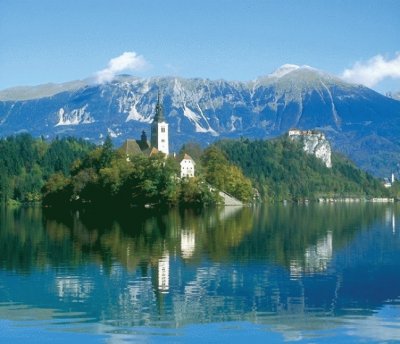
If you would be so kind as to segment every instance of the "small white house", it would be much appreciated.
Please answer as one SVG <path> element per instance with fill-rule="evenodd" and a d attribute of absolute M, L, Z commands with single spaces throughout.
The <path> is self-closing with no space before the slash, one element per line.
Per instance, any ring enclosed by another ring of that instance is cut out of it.
<path fill-rule="evenodd" d="M 389 188 L 392 187 L 392 186 L 395 181 L 395 177 L 393 172 L 391 175 L 391 178 L 384 178 L 384 180 L 383 184 L 385 188 Z"/>
<path fill-rule="evenodd" d="M 383 184 L 385 188 L 390 188 L 392 185 L 391 180 L 390 182 L 389 178 L 384 178 L 384 180 Z"/>
<path fill-rule="evenodd" d="M 181 178 L 190 178 L 194 177 L 195 173 L 195 163 L 193 159 L 187 154 L 185 154 L 184 157 L 180 163 L 181 169 Z"/>

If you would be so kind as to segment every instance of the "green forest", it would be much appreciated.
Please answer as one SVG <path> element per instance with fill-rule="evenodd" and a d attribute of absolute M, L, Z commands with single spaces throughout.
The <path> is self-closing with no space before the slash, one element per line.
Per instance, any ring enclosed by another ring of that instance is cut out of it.
<path fill-rule="evenodd" d="M 110 138 L 106 139 L 103 145 L 97 146 L 84 140 L 75 138 L 57 138 L 51 141 L 32 137 L 28 134 L 22 134 L 0 139 L 0 203 L 15 204 L 34 202 L 41 202 L 45 206 L 79 206 L 94 205 L 127 207 L 159 204 L 167 206 L 182 205 L 200 206 L 220 203 L 220 199 L 215 189 L 222 190 L 247 203 L 258 201 L 283 201 L 314 200 L 321 197 L 363 197 L 398 196 L 400 188 L 397 182 L 390 190 L 384 188 L 379 180 L 358 169 L 353 163 L 337 154 L 332 155 L 333 168 L 327 169 L 320 160 L 304 152 L 300 144 L 292 142 L 285 137 L 267 141 L 261 140 L 251 141 L 247 139 L 218 141 L 205 149 L 194 143 L 185 144 L 176 157 L 170 156 L 166 158 L 162 153 L 149 156 L 137 154 L 128 157 L 121 149 L 114 147 Z M 188 154 L 196 161 L 196 177 L 181 179 L 179 163 L 184 153 Z"/>
<path fill-rule="evenodd" d="M 81 139 L 69 138 L 56 139 L 49 143 L 42 138 L 34 139 L 30 134 L 21 134 L 0 139 L 0 202 L 3 203 L 14 201 L 23 202 L 33 202 L 42 200 L 42 189 L 45 183 L 55 172 L 67 176 L 70 174 L 71 168 L 74 162 L 83 157 L 90 151 L 94 149 L 94 145 Z"/>
<path fill-rule="evenodd" d="M 129 157 L 118 148 L 114 148 L 111 139 L 107 138 L 102 146 L 96 146 L 80 139 L 70 138 L 57 139 L 48 143 L 42 139 L 35 139 L 26 133 L 0 140 L 0 195 L 2 203 L 15 204 L 29 202 L 42 202 L 44 206 L 68 206 L 97 205 L 105 206 L 114 205 L 122 207 L 151 205 L 158 204 L 169 206 L 181 204 L 198 206 L 219 203 L 220 199 L 217 191 L 211 189 L 209 183 L 213 183 L 214 188 L 222 189 L 245 202 L 250 202 L 252 195 L 252 185 L 250 180 L 244 177 L 240 170 L 229 162 L 221 152 L 212 148 L 203 150 L 195 145 L 185 145 L 195 153 L 194 148 L 199 150 L 198 173 L 195 178 L 180 179 L 180 159 L 183 153 L 175 157 L 166 157 L 162 154 L 147 156 L 139 153 Z"/>
<path fill-rule="evenodd" d="M 149 156 L 140 153 L 127 156 L 122 150 L 113 148 L 111 140 L 107 138 L 103 146 L 94 148 L 82 159 L 75 161 L 69 176 L 59 172 L 51 175 L 43 188 L 43 201 L 45 205 L 72 203 L 77 205 L 84 204 L 131 206 L 159 205 L 163 206 L 184 205 L 200 206 L 219 203 L 220 199 L 217 191 L 209 187 L 211 183 L 216 189 L 225 190 L 244 202 L 250 202 L 252 195 L 252 184 L 237 167 L 230 164 L 220 151 L 213 153 L 215 149 L 211 147 L 203 152 L 202 151 L 199 172 L 195 178 L 180 178 L 180 162 L 183 152 L 176 157 L 171 156 L 167 157 L 160 153 Z"/>
<path fill-rule="evenodd" d="M 332 153 L 332 168 L 327 168 L 321 160 L 312 155 L 304 153 L 301 142 L 294 142 L 285 136 L 272 140 L 261 140 L 251 141 L 247 139 L 235 140 L 225 140 L 217 142 L 216 147 L 229 157 L 230 162 L 241 168 L 245 176 L 250 178 L 264 200 L 273 200 L 277 201 L 288 200 L 314 200 L 321 198 L 366 197 L 383 197 L 396 196 L 397 184 L 390 190 L 384 188 L 381 181 L 356 167 L 351 161 L 336 153 Z"/>

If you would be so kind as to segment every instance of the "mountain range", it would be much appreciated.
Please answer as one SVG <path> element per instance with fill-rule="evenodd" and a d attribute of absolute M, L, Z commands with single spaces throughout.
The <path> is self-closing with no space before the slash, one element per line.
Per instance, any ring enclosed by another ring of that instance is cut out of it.
<path fill-rule="evenodd" d="M 0 135 L 5 136 L 23 132 L 48 138 L 64 135 L 82 137 L 95 142 L 100 142 L 109 134 L 118 146 L 126 138 L 139 138 L 143 129 L 150 134 L 150 124 L 154 115 L 158 91 L 162 93 L 164 112 L 170 128 L 170 147 L 176 151 L 187 141 L 197 141 L 204 145 L 221 138 L 246 137 L 256 139 L 272 138 L 284 134 L 290 129 L 317 129 L 325 133 L 335 149 L 354 160 L 360 167 L 378 176 L 385 176 L 397 171 L 400 160 L 400 101 L 380 94 L 366 87 L 347 83 L 336 77 L 308 66 L 284 65 L 272 73 L 248 82 L 170 77 L 139 78 L 122 74 L 110 82 L 99 84 L 90 79 L 59 84 L 51 84 L 29 87 L 19 87 L 0 91 Z"/>

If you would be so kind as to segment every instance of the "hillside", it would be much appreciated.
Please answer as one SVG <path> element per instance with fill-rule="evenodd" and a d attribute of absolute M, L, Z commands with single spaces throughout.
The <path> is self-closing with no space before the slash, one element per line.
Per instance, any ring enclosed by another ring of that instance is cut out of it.
<path fill-rule="evenodd" d="M 351 161 L 336 153 L 332 153 L 332 168 L 327 168 L 323 162 L 314 156 L 304 152 L 301 144 L 290 140 L 286 136 L 277 139 L 266 141 L 259 140 L 251 141 L 246 139 L 238 140 L 224 140 L 216 143 L 216 147 L 223 151 L 230 161 L 242 169 L 244 175 L 251 179 L 263 198 L 269 200 L 302 200 L 307 199 L 312 200 L 322 197 L 366 197 L 387 196 L 389 191 L 383 187 L 382 182 L 357 168 Z"/>
<path fill-rule="evenodd" d="M 260 192 L 261 199 L 269 201 L 316 199 L 320 197 L 366 197 L 389 196 L 399 196 L 399 184 L 390 190 L 384 189 L 381 182 L 356 167 L 348 160 L 337 154 L 332 154 L 332 168 L 328 168 L 323 161 L 310 154 L 305 154 L 301 141 L 292 141 L 286 136 L 277 139 L 251 141 L 247 139 L 218 141 L 203 151 L 200 146 L 189 143 L 183 146 L 177 157 L 170 156 L 167 160 L 162 154 L 150 156 L 139 154 L 131 155 L 129 161 L 122 149 L 113 149 L 110 138 L 101 146 L 95 146 L 84 141 L 71 138 L 56 139 L 50 142 L 33 138 L 25 133 L 5 139 L 0 139 L 0 202 L 15 200 L 21 202 L 41 201 L 43 197 L 46 205 L 71 205 L 82 206 L 88 203 L 95 205 L 135 206 L 147 204 L 175 205 L 179 204 L 199 206 L 217 203 L 219 198 L 209 189 L 208 185 L 228 193 L 245 202 L 254 200 L 253 186 Z M 195 178 L 181 180 L 179 163 L 185 153 L 195 158 L 196 166 Z"/>
<path fill-rule="evenodd" d="M 400 127 L 400 101 L 382 95 L 362 86 L 349 84 L 331 75 L 306 66 L 285 65 L 273 73 L 249 82 L 234 82 L 221 80 L 187 79 L 172 77 L 143 79 L 129 76 L 119 76 L 111 82 L 103 84 L 94 84 L 86 80 L 57 85 L 51 84 L 30 88 L 17 88 L 0 91 L 0 135 L 5 136 L 26 131 L 35 136 L 50 138 L 58 136 L 76 136 L 100 143 L 109 133 L 117 145 L 128 138 L 139 138 L 142 130 L 149 132 L 149 126 L 153 118 L 158 89 L 163 93 L 164 112 L 170 127 L 171 150 L 177 151 L 182 144 L 189 141 L 199 141 L 203 146 L 220 139 L 245 137 L 253 139 L 261 139 L 277 137 L 292 128 L 322 130 L 332 143 L 334 149 L 347 155 L 360 167 L 379 176 L 386 176 L 395 170 L 400 159 L 400 144 L 397 137 Z"/>
<path fill-rule="evenodd" d="M 72 164 L 76 161 L 84 157 L 90 151 L 94 149 L 94 145 L 81 139 L 69 138 L 56 139 L 50 142 L 40 139 L 35 139 L 28 134 L 21 134 L 14 136 L 0 139 L 0 203 L 4 203 L 8 201 L 27 202 L 34 202 L 42 200 L 42 188 L 45 183 L 55 172 L 66 176 L 70 175 Z"/>

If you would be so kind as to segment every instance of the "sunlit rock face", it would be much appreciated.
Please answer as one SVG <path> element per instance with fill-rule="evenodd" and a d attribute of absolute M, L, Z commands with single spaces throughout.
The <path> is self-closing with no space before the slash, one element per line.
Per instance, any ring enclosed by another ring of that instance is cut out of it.
<path fill-rule="evenodd" d="M 331 155 L 331 146 L 329 142 L 323 133 L 309 130 L 305 131 L 297 130 L 290 130 L 288 133 L 289 138 L 293 140 L 297 140 L 303 142 L 303 148 L 306 153 L 315 155 L 319 159 L 321 159 L 328 168 L 332 168 Z"/>

